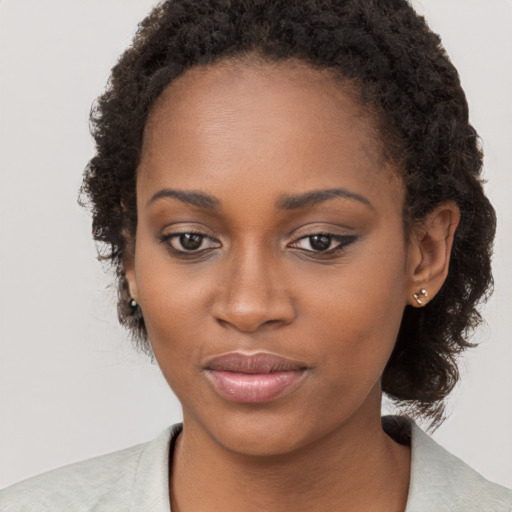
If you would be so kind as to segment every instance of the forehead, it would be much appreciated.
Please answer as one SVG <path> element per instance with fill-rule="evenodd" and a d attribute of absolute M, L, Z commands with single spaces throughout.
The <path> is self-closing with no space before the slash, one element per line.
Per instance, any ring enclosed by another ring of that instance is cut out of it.
<path fill-rule="evenodd" d="M 195 126 L 198 131 L 208 122 L 220 128 L 223 123 L 234 122 L 236 117 L 243 120 L 245 126 L 262 126 L 282 130 L 286 121 L 293 124 L 293 130 L 305 133 L 315 128 L 321 133 L 326 130 L 333 131 L 342 120 L 348 121 L 358 133 L 360 144 L 376 158 L 381 153 L 379 139 L 374 118 L 359 102 L 357 88 L 346 79 L 327 69 L 315 69 L 298 59 L 289 59 L 285 61 L 270 62 L 248 57 L 242 60 L 225 60 L 211 65 L 192 68 L 176 79 L 164 90 L 151 111 L 145 127 L 145 143 L 158 141 L 159 134 L 163 135 L 174 128 L 178 131 Z"/>
<path fill-rule="evenodd" d="M 169 186 L 170 179 L 174 188 L 207 188 L 215 193 L 220 185 L 233 180 L 244 181 L 250 188 L 258 175 L 290 193 L 290 187 L 315 189 L 332 187 L 334 178 L 351 168 L 344 180 L 362 182 L 375 189 L 383 181 L 393 181 L 397 174 L 386 167 L 374 117 L 359 102 L 356 88 L 329 70 L 317 70 L 300 61 L 263 62 L 256 60 L 226 61 L 203 67 L 191 68 L 168 86 L 154 105 L 146 124 L 138 184 L 144 187 Z"/>

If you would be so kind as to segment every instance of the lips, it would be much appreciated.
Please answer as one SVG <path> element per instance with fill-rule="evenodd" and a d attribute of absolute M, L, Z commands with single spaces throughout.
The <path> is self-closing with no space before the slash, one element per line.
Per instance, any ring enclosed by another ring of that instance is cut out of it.
<path fill-rule="evenodd" d="M 238 352 L 233 352 L 210 359 L 205 366 L 206 375 L 214 390 L 222 397 L 231 401 L 243 403 L 260 403 L 272 400 L 292 390 L 304 377 L 307 370 L 306 366 L 295 361 L 269 353 L 259 353 L 248 355 Z"/>

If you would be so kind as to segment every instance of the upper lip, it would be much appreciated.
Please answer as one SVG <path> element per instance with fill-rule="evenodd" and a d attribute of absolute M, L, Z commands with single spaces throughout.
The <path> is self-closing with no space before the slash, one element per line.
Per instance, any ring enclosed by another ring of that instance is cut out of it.
<path fill-rule="evenodd" d="M 255 374 L 264 373 L 270 373 L 284 371 L 298 371 L 306 369 L 307 366 L 299 362 L 274 354 L 266 352 L 261 352 L 248 355 L 240 352 L 232 352 L 217 356 L 208 360 L 204 368 L 208 370 Z"/>

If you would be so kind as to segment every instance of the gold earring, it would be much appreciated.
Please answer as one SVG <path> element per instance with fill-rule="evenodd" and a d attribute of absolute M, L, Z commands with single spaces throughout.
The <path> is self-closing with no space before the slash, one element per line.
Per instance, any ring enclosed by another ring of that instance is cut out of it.
<path fill-rule="evenodd" d="M 429 295 L 426 289 L 422 288 L 416 293 L 412 296 L 418 305 L 419 306 L 424 306 L 428 300 L 429 299 Z"/>

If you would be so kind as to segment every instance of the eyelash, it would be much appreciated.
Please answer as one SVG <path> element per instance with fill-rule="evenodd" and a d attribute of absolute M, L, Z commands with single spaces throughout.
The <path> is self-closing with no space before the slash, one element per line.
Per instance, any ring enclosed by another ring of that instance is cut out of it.
<path fill-rule="evenodd" d="M 303 240 L 310 240 L 310 246 L 312 237 L 328 237 L 330 240 L 330 246 L 333 242 L 337 242 L 337 245 L 335 247 L 325 250 L 320 251 L 311 249 L 302 249 L 302 251 L 309 255 L 313 254 L 320 256 L 327 256 L 334 255 L 342 251 L 357 239 L 357 236 L 353 235 L 339 235 L 331 233 L 325 232 L 318 232 L 303 236 L 296 240 L 293 244 L 297 244 L 299 242 Z"/>
<path fill-rule="evenodd" d="M 185 258 L 189 257 L 196 258 L 207 255 L 210 251 L 221 246 L 220 242 L 200 231 L 189 230 L 185 231 L 163 235 L 160 240 L 174 256 Z M 309 256 L 316 255 L 313 257 L 331 256 L 344 250 L 346 247 L 355 242 L 358 237 L 354 235 L 341 235 L 325 232 L 316 232 L 300 237 L 287 247 L 295 248 Z M 194 250 L 178 249 L 172 246 L 172 241 L 186 235 L 195 235 L 201 238 L 200 247 L 205 240 L 210 240 L 215 242 L 220 245 L 199 250 Z M 331 245 L 333 241 L 338 243 L 335 247 L 323 251 L 311 249 L 302 249 L 292 246 L 300 241 L 322 236 L 328 237 Z"/>

